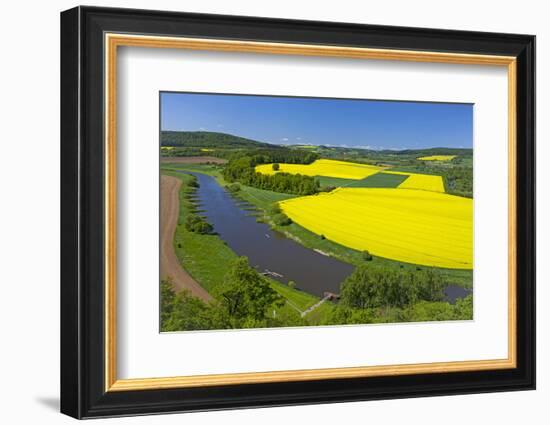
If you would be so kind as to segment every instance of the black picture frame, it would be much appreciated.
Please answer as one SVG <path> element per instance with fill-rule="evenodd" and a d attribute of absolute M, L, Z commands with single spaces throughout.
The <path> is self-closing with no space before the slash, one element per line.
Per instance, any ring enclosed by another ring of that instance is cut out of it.
<path fill-rule="evenodd" d="M 488 33 L 276 19 L 89 7 L 77 7 L 61 13 L 61 352 L 61 412 L 76 418 L 82 418 L 304 404 L 535 389 L 535 37 L 530 35 Z M 339 46 L 516 56 L 517 60 L 517 355 L 517 367 L 512 369 L 288 382 L 132 391 L 105 392 L 104 295 L 104 150 L 104 32 L 131 33 L 287 43 L 302 43 Z"/>

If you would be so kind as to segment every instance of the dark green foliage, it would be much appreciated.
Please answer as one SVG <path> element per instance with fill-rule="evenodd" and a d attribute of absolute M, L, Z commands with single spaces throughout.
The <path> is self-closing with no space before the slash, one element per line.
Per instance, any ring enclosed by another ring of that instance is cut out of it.
<path fill-rule="evenodd" d="M 273 221 L 276 225 L 281 226 L 286 226 L 291 224 L 293 222 L 292 221 L 288 216 L 283 213 L 278 213 L 273 216 Z"/>
<path fill-rule="evenodd" d="M 277 163 L 273 163 L 272 168 L 274 171 L 278 171 L 280 169 L 280 165 Z"/>
<path fill-rule="evenodd" d="M 233 183 L 226 186 L 227 190 L 231 193 L 235 193 L 240 191 L 241 188 L 239 184 L 237 183 Z"/>
<path fill-rule="evenodd" d="M 432 270 L 417 272 L 402 271 L 372 268 L 365 265 L 357 267 L 353 273 L 343 282 L 340 295 L 342 305 L 347 307 L 356 308 L 396 307 L 401 308 L 415 303 L 420 300 L 431 301 L 443 301 L 445 285 L 440 275 Z"/>
<path fill-rule="evenodd" d="M 473 295 L 469 295 L 463 299 L 459 299 L 454 303 L 455 311 L 455 318 L 458 320 L 473 320 Z"/>
<path fill-rule="evenodd" d="M 343 306 L 339 306 L 332 310 L 331 314 L 322 321 L 322 325 L 333 325 L 356 324 L 362 324 L 375 323 L 380 321 L 379 315 L 376 309 L 356 309 Z"/>
<path fill-rule="evenodd" d="M 193 178 L 189 180 L 189 181 L 187 184 L 188 187 L 195 188 L 199 188 L 199 186 L 200 186 L 196 177 L 194 176 L 192 176 Z M 193 193 L 196 191 L 192 190 L 189 192 Z"/>
<path fill-rule="evenodd" d="M 373 258 L 369 251 L 366 250 L 362 252 L 362 258 L 366 261 L 372 261 L 373 259 Z"/>
<path fill-rule="evenodd" d="M 473 197 L 473 171 L 472 167 L 453 167 L 444 169 L 441 175 L 444 177 L 446 192 L 467 197 Z"/>
<path fill-rule="evenodd" d="M 253 151 L 250 151 L 244 155 L 253 157 L 254 165 L 269 163 L 279 163 L 302 164 L 310 164 L 320 157 L 318 154 L 310 151 L 290 149 L 282 146 L 271 145 L 269 149 L 264 148 Z"/>
<path fill-rule="evenodd" d="M 229 182 L 233 182 L 237 181 L 245 185 L 261 189 L 283 193 L 287 193 L 305 196 L 317 193 L 319 188 L 319 184 L 314 177 L 305 176 L 298 174 L 279 173 L 272 175 L 261 174 L 256 172 L 254 167 L 258 164 L 255 157 L 244 156 L 229 162 L 224 169 L 223 174 L 224 178 Z"/>
<path fill-rule="evenodd" d="M 189 231 L 201 234 L 206 234 L 211 233 L 213 229 L 212 225 L 205 220 L 201 217 L 195 214 L 190 214 L 186 216 L 185 224 L 185 228 Z"/>
<path fill-rule="evenodd" d="M 418 298 L 422 300 L 431 301 L 440 301 L 444 299 L 445 295 L 445 284 L 440 274 L 432 269 L 426 269 L 416 273 L 410 273 L 414 276 L 413 280 L 418 292 Z"/>
<path fill-rule="evenodd" d="M 172 288 L 171 280 L 162 280 L 160 287 L 160 304 L 161 328 L 163 328 L 171 316 L 172 315 L 175 296 L 175 292 Z"/>
<path fill-rule="evenodd" d="M 324 234 L 321 234 L 320 237 L 321 240 L 325 240 L 326 238 Z"/>
<path fill-rule="evenodd" d="M 187 291 L 182 291 L 176 294 L 172 287 L 170 281 L 162 280 L 161 285 L 161 331 L 166 332 L 174 331 L 191 330 L 222 329 L 229 327 L 230 322 L 225 312 L 214 305 L 207 304 L 198 298 L 194 297 Z"/>
<path fill-rule="evenodd" d="M 201 131 L 161 131 L 161 146 L 181 147 L 181 146 L 209 148 L 243 148 L 276 147 L 273 145 L 224 133 Z"/>
<path fill-rule="evenodd" d="M 272 310 L 284 306 L 285 300 L 276 291 L 272 289 L 268 281 L 248 265 L 248 261 L 246 257 L 237 258 L 224 278 L 224 282 L 214 290 L 215 299 L 207 303 L 193 296 L 187 291 L 182 291 L 176 294 L 169 280 L 161 280 L 161 330 L 165 332 L 170 331 L 217 329 L 234 329 L 258 327 L 273 327 L 306 325 L 307 323 L 295 315 L 290 316 L 283 314 L 275 318 Z"/>
<path fill-rule="evenodd" d="M 209 154 L 214 154 L 214 152 L 205 152 L 200 149 L 202 148 L 194 147 L 177 147 L 168 150 L 166 149 L 161 149 L 160 154 L 161 152 L 161 157 L 166 157 L 170 158 L 179 157 L 191 157 L 204 156 L 208 153 Z"/>
<path fill-rule="evenodd" d="M 244 327 L 253 327 L 260 326 L 267 318 L 268 308 L 275 306 L 282 306 L 285 300 L 273 290 L 266 279 L 249 266 L 248 261 L 246 257 L 239 257 L 233 264 L 231 268 L 226 275 L 223 283 L 217 291 L 216 297 L 220 302 L 221 307 L 226 310 L 232 321 L 235 328 Z"/>
<path fill-rule="evenodd" d="M 367 278 L 367 271 L 363 269 L 347 285 L 346 290 L 342 289 L 340 302 L 321 323 L 326 325 L 407 322 L 454 320 L 473 320 L 473 299 L 471 295 L 463 299 L 458 299 L 454 305 L 443 301 L 443 289 L 432 295 L 434 300 L 423 300 L 421 294 L 426 283 L 421 283 L 426 276 L 417 279 L 412 278 L 412 288 L 405 292 L 405 296 L 396 294 L 395 289 L 403 290 L 403 286 L 399 289 L 399 284 L 388 284 L 388 279 L 380 286 L 374 281 L 376 274 Z M 392 282 L 405 282 L 412 277 L 400 276 L 402 280 L 393 278 Z"/>
<path fill-rule="evenodd" d="M 268 213 L 272 215 L 275 215 L 281 213 L 282 210 L 281 209 L 278 203 L 273 203 L 269 208 Z"/>
<path fill-rule="evenodd" d="M 319 184 L 314 177 L 300 175 L 300 174 L 277 173 L 273 175 L 260 174 L 255 171 L 255 166 L 261 164 L 274 162 L 273 167 L 278 169 L 279 163 L 309 164 L 319 158 L 316 153 L 282 147 L 276 147 L 278 148 L 262 149 L 237 153 L 231 158 L 228 164 L 224 167 L 223 174 L 224 179 L 230 182 L 239 182 L 245 185 L 261 189 L 284 193 L 294 194 L 303 196 L 317 193 L 319 189 Z"/>

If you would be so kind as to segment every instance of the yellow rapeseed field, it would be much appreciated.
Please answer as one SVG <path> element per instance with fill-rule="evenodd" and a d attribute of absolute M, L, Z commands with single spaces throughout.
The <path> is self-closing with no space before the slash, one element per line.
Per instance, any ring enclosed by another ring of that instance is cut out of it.
<path fill-rule="evenodd" d="M 444 193 L 445 191 L 443 180 L 441 176 L 421 174 L 393 171 L 385 171 L 386 174 L 392 174 L 409 176 L 397 187 L 403 189 L 414 189 L 425 190 L 435 192 L 439 192 Z"/>
<path fill-rule="evenodd" d="M 418 160 L 427 161 L 449 161 L 456 157 L 456 155 L 433 155 L 431 156 L 426 156 L 418 158 L 417 157 Z"/>
<path fill-rule="evenodd" d="M 293 221 L 311 231 L 339 244 L 361 251 L 366 250 L 377 256 L 420 265 L 459 269 L 473 269 L 473 199 L 422 190 L 408 190 L 373 188 L 340 188 L 328 193 L 291 199 L 280 202 L 281 208 Z"/>
<path fill-rule="evenodd" d="M 339 178 L 360 180 L 384 170 L 385 168 L 371 165 L 326 159 L 319 159 L 308 165 L 300 164 L 293 164 L 279 163 L 279 172 L 284 172 L 294 174 L 300 174 L 310 176 L 322 176 Z M 272 169 L 272 164 L 264 164 L 256 166 L 255 170 L 260 173 L 265 174 L 273 174 L 277 172 Z"/>

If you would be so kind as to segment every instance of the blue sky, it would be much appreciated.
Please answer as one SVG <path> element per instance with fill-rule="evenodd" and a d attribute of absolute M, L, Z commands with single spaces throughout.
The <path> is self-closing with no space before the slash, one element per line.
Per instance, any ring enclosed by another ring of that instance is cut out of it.
<path fill-rule="evenodd" d="M 435 147 L 457 147 L 471 148 L 473 136 L 473 106 L 468 104 L 406 102 L 261 96 L 176 93 L 163 93 L 161 95 L 161 130 L 210 131 L 228 133 L 264 142 L 279 144 L 307 144 L 366 148 L 371 149 L 415 149 Z"/>

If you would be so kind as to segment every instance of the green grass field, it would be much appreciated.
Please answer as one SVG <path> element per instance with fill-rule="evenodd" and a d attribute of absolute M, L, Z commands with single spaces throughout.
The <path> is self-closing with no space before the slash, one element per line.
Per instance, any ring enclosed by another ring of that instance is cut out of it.
<path fill-rule="evenodd" d="M 241 184 L 241 189 L 237 192 L 234 195 L 246 201 L 263 210 L 268 209 L 273 203 L 284 200 L 297 197 L 295 195 L 287 194 L 264 190 L 242 185 Z"/>
<path fill-rule="evenodd" d="M 376 188 L 394 188 L 400 185 L 407 177 L 407 176 L 388 174 L 382 172 L 370 176 L 364 179 L 360 180 L 344 179 L 319 176 L 316 177 L 322 187 L 346 187 L 350 188 L 354 187 L 369 188 L 367 187 Z"/>

